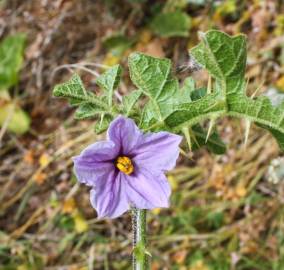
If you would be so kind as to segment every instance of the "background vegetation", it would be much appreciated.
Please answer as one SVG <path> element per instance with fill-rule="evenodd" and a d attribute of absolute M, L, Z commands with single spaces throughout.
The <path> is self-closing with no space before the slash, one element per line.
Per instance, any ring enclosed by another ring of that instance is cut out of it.
<path fill-rule="evenodd" d="M 248 96 L 266 94 L 273 100 L 283 99 L 284 83 L 284 1 L 262 0 L 240 1 L 170 0 L 166 1 L 118 0 L 49 0 L 5 1 L 1 0 L 0 7 L 0 126 L 0 269 L 26 270 L 31 269 L 129 269 L 132 248 L 131 219 L 129 213 L 116 220 L 97 220 L 95 212 L 90 206 L 88 189 L 78 185 L 72 173 L 72 157 L 88 144 L 105 136 L 94 134 L 94 120 L 78 121 L 73 118 L 74 109 L 65 101 L 52 98 L 51 92 L 55 84 L 67 80 L 74 70 L 79 73 L 88 89 L 99 92 L 94 79 L 105 70 L 103 65 L 111 66 L 119 63 L 124 66 L 122 81 L 116 94 L 118 98 L 134 89 L 129 79 L 126 57 L 135 50 L 155 56 L 170 58 L 173 62 L 173 73 L 181 80 L 189 75 L 198 80 L 200 86 L 205 86 L 209 75 L 201 70 L 197 70 L 190 60 L 188 50 L 198 43 L 198 31 L 206 31 L 213 28 L 232 34 L 245 33 L 248 38 L 248 62 L 246 76 L 249 80 Z M 218 122 L 218 130 L 227 147 L 227 154 L 220 156 L 211 154 L 204 148 L 193 153 L 184 147 L 176 169 L 167 174 L 173 190 L 170 209 L 156 209 L 149 213 L 149 239 L 152 256 L 152 269 L 225 270 L 284 270 L 284 161 L 277 145 L 271 135 L 252 125 L 246 147 L 244 143 L 245 122 L 227 118 Z"/>

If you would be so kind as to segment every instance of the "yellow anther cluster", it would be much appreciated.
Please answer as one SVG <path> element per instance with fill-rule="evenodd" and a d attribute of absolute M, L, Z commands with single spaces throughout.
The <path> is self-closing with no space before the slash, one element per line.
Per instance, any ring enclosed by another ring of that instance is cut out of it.
<path fill-rule="evenodd" d="M 129 175 L 134 172 L 134 167 L 132 163 L 131 159 L 125 156 L 119 156 L 116 161 L 116 166 L 119 170 L 128 175 Z"/>

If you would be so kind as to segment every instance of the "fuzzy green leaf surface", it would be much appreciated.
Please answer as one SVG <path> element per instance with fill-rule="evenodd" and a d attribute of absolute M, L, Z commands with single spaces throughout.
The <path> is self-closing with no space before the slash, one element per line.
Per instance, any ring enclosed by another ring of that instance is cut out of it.
<path fill-rule="evenodd" d="M 216 113 L 223 112 L 223 102 L 211 97 L 208 102 L 202 102 L 196 101 L 206 94 L 206 89 L 195 90 L 195 84 L 192 78 L 187 78 L 181 88 L 179 88 L 178 81 L 172 76 L 170 60 L 164 59 L 159 59 L 139 53 L 135 53 L 129 56 L 129 65 L 131 78 L 135 85 L 142 91 L 144 95 L 148 96 L 149 100 L 143 109 L 140 123 L 140 127 L 147 130 L 150 126 L 152 130 L 159 130 L 165 128 L 163 121 L 170 114 L 175 115 L 176 112 L 178 115 L 183 104 L 191 104 L 192 108 L 194 108 L 192 118 L 192 123 L 186 123 L 185 126 L 190 126 L 198 123 L 205 119 L 208 113 L 212 113 L 215 105 Z M 192 129 L 193 135 L 196 139 L 194 146 L 195 149 L 205 145 L 215 153 L 220 154 L 225 152 L 226 147 L 215 131 L 206 142 L 206 132 L 199 126 L 195 126 L 196 129 Z M 179 119 L 179 115 L 173 119 L 175 126 L 178 121 L 181 121 L 180 130 L 184 125 L 183 119 Z M 170 126 L 169 122 L 166 123 Z M 219 101 L 221 105 L 218 104 Z"/>
<path fill-rule="evenodd" d="M 136 90 L 134 91 L 133 91 L 129 94 L 123 97 L 122 102 L 123 111 L 127 117 L 128 116 L 129 116 L 132 110 L 137 102 L 141 96 L 142 95 L 142 91 L 140 90 Z"/>
<path fill-rule="evenodd" d="M 96 79 L 96 83 L 103 89 L 107 97 L 107 102 L 109 106 L 112 106 L 113 96 L 114 90 L 117 88 L 120 81 L 122 70 L 120 66 L 121 65 L 116 65 L 112 67 L 111 67 Z"/>
<path fill-rule="evenodd" d="M 75 118 L 78 119 L 84 119 L 93 117 L 97 115 L 102 115 L 100 114 L 108 113 L 105 108 L 91 103 L 82 103 L 78 108 L 75 113 Z"/>
<path fill-rule="evenodd" d="M 153 100 L 157 102 L 163 102 L 169 99 L 177 91 L 179 87 L 177 79 L 173 78 L 171 72 L 171 61 L 168 59 L 160 59 L 148 56 L 144 54 L 140 53 L 132 53 L 129 57 L 128 61 L 129 65 L 130 75 L 132 81 L 145 95 L 149 97 Z"/>
<path fill-rule="evenodd" d="M 129 63 L 130 76 L 132 81 L 142 92 L 145 96 L 149 97 L 149 104 L 144 109 L 144 116 L 148 115 L 146 119 L 154 118 L 161 123 L 172 111 L 172 106 L 176 103 L 176 99 L 180 98 L 180 95 L 178 94 L 179 88 L 178 80 L 172 76 L 171 63 L 169 59 L 161 59 L 153 57 L 140 53 L 132 53 L 129 57 L 128 61 Z M 151 117 L 149 118 L 149 114 Z"/>
<path fill-rule="evenodd" d="M 110 115 L 106 115 L 102 114 L 101 115 L 100 119 L 96 122 L 95 126 L 95 130 L 96 134 L 100 134 L 105 131 L 106 131 L 110 124 L 113 119 L 114 118 Z"/>
<path fill-rule="evenodd" d="M 260 97 L 253 99 L 246 96 L 244 75 L 246 62 L 246 40 L 244 36 L 240 35 L 233 37 L 219 31 L 213 30 L 202 35 L 201 43 L 191 50 L 191 54 L 197 63 L 207 69 L 211 76 L 215 78 L 217 87 L 213 93 L 207 95 L 193 103 L 186 103 L 175 106 L 172 114 L 168 116 L 165 122 L 172 128 L 185 123 L 191 125 L 201 120 L 200 116 L 207 118 L 215 118 L 219 116 L 226 115 L 247 119 L 269 130 L 279 143 L 280 147 L 283 146 L 284 128 L 284 105 L 273 106 L 267 97 Z"/>
<path fill-rule="evenodd" d="M 78 105 L 82 103 L 89 103 L 106 109 L 108 108 L 107 104 L 106 104 L 99 99 L 95 94 L 91 92 L 86 90 L 79 76 L 80 75 L 74 74 L 71 79 L 64 83 L 56 85 L 53 91 L 53 95 L 56 97 L 60 97 L 67 98 L 70 100 L 71 105 Z"/>
<path fill-rule="evenodd" d="M 222 32 L 214 30 L 210 30 L 205 35 L 204 33 L 200 34 L 201 38 L 201 42 L 195 47 L 190 51 L 190 53 L 198 63 L 206 69 L 213 77 L 217 79 L 224 80 L 229 77 L 233 77 L 237 76 L 240 77 L 244 76 L 245 69 L 246 65 L 246 39 L 244 35 L 240 35 L 232 37 Z"/>

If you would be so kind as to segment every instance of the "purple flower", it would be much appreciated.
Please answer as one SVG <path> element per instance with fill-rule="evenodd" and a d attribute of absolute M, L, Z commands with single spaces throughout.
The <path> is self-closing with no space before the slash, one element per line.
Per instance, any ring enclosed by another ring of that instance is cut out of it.
<path fill-rule="evenodd" d="M 152 209 L 158 207 L 168 207 L 171 190 L 164 172 L 174 168 L 179 154 L 179 145 L 183 137 L 166 132 L 150 133 L 143 134 L 138 128 L 133 120 L 120 116 L 110 124 L 108 131 L 108 140 L 94 143 L 82 151 L 80 155 L 73 158 L 75 174 L 80 182 L 92 187 L 90 194 L 91 205 L 97 210 L 99 218 L 106 217 L 114 218 L 120 216 L 132 206 L 142 209 Z"/>

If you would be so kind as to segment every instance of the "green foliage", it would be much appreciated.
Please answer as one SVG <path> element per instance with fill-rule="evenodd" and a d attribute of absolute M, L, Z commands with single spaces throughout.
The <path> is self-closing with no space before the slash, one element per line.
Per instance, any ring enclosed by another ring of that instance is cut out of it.
<path fill-rule="evenodd" d="M 224 213 L 222 212 L 212 212 L 208 213 L 208 214 L 206 218 L 209 226 L 215 229 L 216 229 L 220 228 L 223 224 L 224 220 Z"/>
<path fill-rule="evenodd" d="M 97 78 L 96 82 L 100 87 L 103 91 L 103 94 L 99 96 L 96 95 L 92 92 L 86 90 L 78 74 L 74 74 L 70 80 L 64 83 L 55 86 L 53 91 L 53 95 L 57 97 L 63 97 L 68 99 L 71 105 L 79 107 L 78 108 L 75 113 L 75 119 L 81 119 L 92 118 L 96 117 L 99 119 L 95 126 L 95 132 L 98 134 L 106 130 L 109 124 L 115 116 L 119 113 L 119 109 L 113 106 L 113 97 L 114 91 L 118 86 L 120 81 L 121 71 L 121 66 L 117 65 L 112 67 L 105 71 L 102 75 Z M 130 97 L 127 96 L 124 98 L 130 101 L 126 102 L 128 107 L 122 108 L 130 111 L 139 97 L 136 98 L 136 101 L 131 101 Z"/>
<path fill-rule="evenodd" d="M 25 44 L 26 39 L 24 34 L 15 34 L 15 35 L 6 37 L 0 44 L 0 99 L 6 104 L 1 106 L 0 111 L 0 126 L 7 125 L 7 129 L 12 132 L 18 135 L 23 134 L 29 130 L 31 120 L 26 112 L 25 112 L 14 102 L 11 99 L 8 91 L 10 87 L 15 86 L 18 82 L 18 78 L 19 72 L 22 66 L 23 60 L 23 56 Z"/>
<path fill-rule="evenodd" d="M 194 150 L 204 145 L 213 152 L 217 154 L 224 154 L 226 147 L 212 126 L 209 133 L 202 128 L 201 123 L 205 120 L 210 119 L 212 125 L 218 117 L 225 116 L 241 117 L 255 123 L 259 126 L 270 131 L 277 140 L 281 148 L 284 149 L 284 102 L 278 106 L 273 106 L 267 97 L 260 97 L 253 99 L 247 97 L 245 91 L 246 85 L 244 76 L 246 64 L 246 38 L 242 35 L 232 37 L 219 31 L 211 30 L 201 36 L 201 42 L 191 50 L 191 54 L 197 63 L 207 70 L 215 81 L 213 89 L 208 92 L 206 88 L 196 89 L 192 78 L 187 78 L 181 88 L 177 79 L 172 75 L 171 62 L 167 59 L 159 59 L 140 53 L 132 53 L 129 57 L 128 61 L 131 80 L 138 89 L 123 98 L 119 105 L 114 102 L 113 94 L 119 83 L 122 69 L 117 65 L 109 69 L 96 80 L 97 84 L 103 89 L 103 95 L 97 96 L 85 89 L 78 75 L 74 75 L 72 79 L 66 83 L 56 86 L 54 90 L 54 96 L 69 98 L 71 104 L 79 106 L 75 116 L 80 119 L 89 117 L 100 116 L 100 120 L 96 125 L 96 132 L 103 132 L 108 126 L 113 117 L 120 113 L 135 118 L 143 130 L 148 131 L 167 130 L 178 133 L 184 133 L 190 148 Z M 146 102 L 142 110 L 135 106 L 140 97 L 146 97 Z M 165 13 L 158 16 L 165 16 Z"/>
<path fill-rule="evenodd" d="M 153 101 L 160 103 L 164 102 L 172 97 L 177 91 L 179 87 L 177 79 L 172 78 L 171 71 L 171 63 L 169 59 L 159 59 L 145 55 L 141 53 L 132 53 L 129 57 L 129 64 L 130 76 L 133 83 L 147 96 Z M 156 78 L 154 80 L 153 74 Z"/>
<path fill-rule="evenodd" d="M 153 20 L 151 24 L 151 28 L 154 32 L 155 33 L 163 37 L 174 37 L 176 36 L 187 37 L 189 33 L 189 31 L 191 24 L 191 19 L 185 12 L 179 11 L 176 11 L 172 12 L 167 12 L 158 14 Z"/>
<path fill-rule="evenodd" d="M 206 117 L 213 118 L 217 116 L 226 115 L 244 118 L 257 124 L 264 128 L 268 129 L 277 140 L 280 146 L 283 150 L 284 136 L 284 104 L 277 107 L 272 105 L 268 98 L 264 97 L 259 97 L 254 100 L 246 96 L 245 91 L 245 82 L 244 77 L 246 58 L 246 46 L 245 37 L 241 35 L 235 37 L 231 37 L 219 31 L 212 30 L 203 35 L 201 43 L 191 50 L 191 54 L 198 63 L 208 70 L 208 71 L 216 80 L 216 88 L 213 94 L 207 95 L 197 101 L 194 105 L 190 102 L 175 106 L 174 112 L 164 121 L 172 128 L 185 123 L 191 124 L 201 120 Z"/>
<path fill-rule="evenodd" d="M 102 114 L 99 121 L 95 124 L 95 131 L 98 135 L 99 134 L 105 131 L 106 130 L 113 119 L 110 115 L 106 115 Z"/>
<path fill-rule="evenodd" d="M 226 145 L 225 145 L 216 131 L 211 132 L 211 134 L 207 139 L 207 132 L 201 127 L 202 126 L 198 124 L 191 127 L 192 134 L 191 135 L 193 138 L 192 150 L 196 150 L 202 146 L 206 146 L 212 153 L 219 155 L 224 154 L 226 151 Z M 190 92 L 189 91 L 191 100 L 194 101 L 199 99 L 206 95 L 208 89 L 204 88 L 200 88 Z"/>
<path fill-rule="evenodd" d="M 99 77 L 97 78 L 96 83 L 104 90 L 107 97 L 108 105 L 111 106 L 112 106 L 112 102 L 114 90 L 117 88 L 120 81 L 121 73 L 122 71 L 120 66 L 118 65 L 116 65 L 111 68 L 110 68 L 104 73 Z"/>
<path fill-rule="evenodd" d="M 82 119 L 96 116 L 102 114 L 111 114 L 111 109 L 105 101 L 104 103 L 103 97 L 99 97 L 95 95 L 95 94 L 91 92 L 86 90 L 80 78 L 77 74 L 74 74 L 70 80 L 62 84 L 55 86 L 53 93 L 55 97 L 64 97 L 69 99 L 70 104 L 75 106 L 79 106 L 74 116 L 78 119 Z M 112 91 L 110 87 L 111 83 L 107 79 L 108 75 L 105 75 L 100 83 L 104 88 L 105 86 L 106 91 Z M 115 85 L 115 82 L 112 83 Z"/>
<path fill-rule="evenodd" d="M 110 50 L 114 51 L 118 54 L 122 53 L 130 47 L 133 43 L 133 41 L 128 38 L 124 35 L 120 34 L 115 34 L 117 35 L 113 35 L 105 39 L 103 43 L 104 47 L 108 50 Z"/>
<path fill-rule="evenodd" d="M 65 83 L 61 84 L 55 86 L 53 93 L 55 97 L 62 97 L 69 98 L 71 104 L 74 105 L 78 105 L 78 104 L 86 102 L 100 105 L 100 102 L 98 98 L 91 92 L 87 92 L 79 76 L 80 75 L 74 74 L 70 80 Z"/>
<path fill-rule="evenodd" d="M 128 95 L 123 97 L 122 101 L 123 109 L 124 112 L 126 116 L 129 116 L 135 105 L 141 96 L 142 95 L 142 91 L 140 90 L 135 90 Z"/>
<path fill-rule="evenodd" d="M 82 119 L 94 117 L 94 116 L 99 115 L 106 113 L 106 110 L 104 106 L 100 106 L 92 103 L 82 103 L 76 111 L 75 116 L 76 119 Z"/>
<path fill-rule="evenodd" d="M 192 100 L 198 100 L 200 95 L 204 95 L 207 93 L 198 89 L 199 94 L 195 94 L 194 82 L 190 77 L 186 80 L 184 85 L 180 90 L 177 79 L 173 78 L 171 72 L 171 64 L 169 59 L 159 59 L 139 53 L 134 53 L 129 56 L 129 63 L 130 75 L 133 82 L 150 100 L 144 108 L 141 119 L 141 127 L 146 129 L 158 122 L 162 125 L 164 120 L 170 115 L 175 112 L 175 107 L 185 103 L 196 105 Z M 206 142 L 206 132 L 199 126 L 197 125 L 192 128 L 192 135 L 195 139 L 195 143 L 193 145 L 193 149 L 197 149 L 201 146 L 207 145 L 215 154 L 221 154 L 225 152 L 225 147 L 218 135 L 213 132 Z M 207 110 L 210 104 L 202 104 Z M 182 125 L 177 131 L 182 130 Z M 197 121 L 194 124 L 201 122 Z M 189 126 L 187 123 L 185 126 Z"/>
<path fill-rule="evenodd" d="M 194 125 L 191 129 L 192 133 L 191 135 L 193 138 L 192 146 L 192 150 L 196 150 L 201 147 L 204 146 L 213 153 L 219 155 L 224 154 L 226 151 L 226 146 L 222 140 L 221 139 L 219 135 L 216 131 L 212 132 L 208 139 L 206 141 L 207 133 L 200 125 Z"/>
<path fill-rule="evenodd" d="M 246 40 L 244 35 L 239 35 L 235 37 L 231 37 L 224 33 L 217 31 L 213 30 L 208 32 L 205 34 L 200 34 L 201 38 L 201 43 L 192 49 L 190 53 L 195 59 L 198 63 L 208 70 L 208 71 L 213 77 L 222 81 L 226 81 L 226 78 L 237 77 L 243 77 L 244 75 L 246 63 Z"/>
<path fill-rule="evenodd" d="M 8 89 L 13 86 L 18 82 L 18 73 L 22 65 L 23 60 L 23 56 L 25 41 L 26 39 L 24 34 L 18 34 L 11 36 L 9 36 L 3 40 L 0 44 L 0 91 L 3 90 Z"/>

